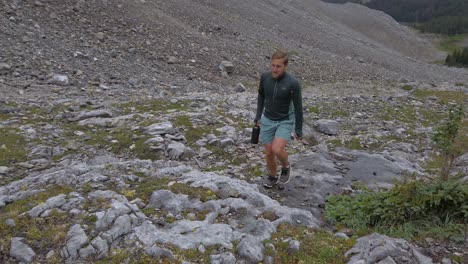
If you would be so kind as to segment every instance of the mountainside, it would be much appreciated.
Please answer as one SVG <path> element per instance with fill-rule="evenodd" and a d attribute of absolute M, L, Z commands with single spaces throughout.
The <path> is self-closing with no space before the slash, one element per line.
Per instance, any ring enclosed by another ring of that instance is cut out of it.
<path fill-rule="evenodd" d="M 277 47 L 291 50 L 293 57 L 292 70 L 303 79 L 308 81 L 393 80 L 403 77 L 412 80 L 422 80 L 426 82 L 463 81 L 468 77 L 465 70 L 454 69 L 424 63 L 438 58 L 436 50 L 426 41 L 417 37 L 410 29 L 400 25 L 387 15 L 356 4 L 335 5 L 316 1 L 296 1 L 289 3 L 281 1 L 183 1 L 51 1 L 39 2 L 2 1 L 0 43 L 4 48 L 0 59 L 13 69 L 14 77 L 8 82 L 44 80 L 52 72 L 68 73 L 72 81 L 83 87 L 99 79 L 126 82 L 133 77 L 139 80 L 137 86 L 154 87 L 163 79 L 169 82 L 177 78 L 226 82 L 217 69 L 221 60 L 232 60 L 235 66 L 234 79 L 243 80 L 254 80 L 260 71 L 267 69 L 269 56 Z"/>

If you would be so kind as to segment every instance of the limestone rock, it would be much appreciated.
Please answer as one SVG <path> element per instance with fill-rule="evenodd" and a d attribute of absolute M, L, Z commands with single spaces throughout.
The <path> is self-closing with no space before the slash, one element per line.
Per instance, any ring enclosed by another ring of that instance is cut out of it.
<path fill-rule="evenodd" d="M 327 120 L 321 119 L 317 121 L 317 128 L 319 132 L 329 135 L 337 135 L 339 130 L 339 125 L 337 121 L 333 120 Z"/>
<path fill-rule="evenodd" d="M 237 253 L 242 257 L 253 263 L 257 263 L 262 261 L 264 256 L 263 255 L 263 247 L 261 243 L 255 238 L 251 236 L 247 236 L 241 240 L 237 248 Z"/>
<path fill-rule="evenodd" d="M 32 248 L 29 247 L 29 246 L 22 242 L 24 238 L 16 237 L 15 237 L 11 239 L 10 250 L 10 255 L 14 257 L 17 260 L 24 263 L 31 263 L 36 255 Z"/>

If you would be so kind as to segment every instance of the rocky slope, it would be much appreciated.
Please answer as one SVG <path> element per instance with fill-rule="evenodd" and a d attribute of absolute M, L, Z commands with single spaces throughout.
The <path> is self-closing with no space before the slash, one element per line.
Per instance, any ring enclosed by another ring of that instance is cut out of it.
<path fill-rule="evenodd" d="M 24 1 L 0 1 L 0 135 L 0 261 L 4 263 L 29 262 L 49 263 L 99 261 L 120 263 L 131 260 L 206 263 L 273 263 L 282 252 L 278 245 L 286 243 L 287 253 L 305 249 L 307 242 L 298 240 L 286 226 L 307 226 L 309 232 L 322 232 L 339 246 L 349 262 L 412 263 L 448 262 L 448 257 L 466 252 L 463 244 L 428 242 L 417 247 L 407 242 L 377 235 L 360 238 L 352 249 L 352 232 L 341 233 L 327 226 L 321 215 L 326 197 L 331 194 L 356 192 L 356 182 L 375 188 L 387 188 L 409 173 L 424 177 L 431 174 L 426 165 L 434 151 L 430 137 L 431 130 L 445 115 L 449 102 L 467 103 L 466 70 L 442 67 L 423 62 L 434 58 L 434 50 L 409 30 L 397 24 L 387 16 L 356 5 L 337 6 L 316 1 L 241 1 Z M 302 79 L 306 137 L 303 142 L 293 142 L 290 147 L 293 179 L 284 191 L 263 189 L 259 183 L 265 167 L 261 147 L 249 144 L 250 126 L 254 116 L 256 76 L 268 65 L 270 55 L 276 46 L 292 50 L 291 70 Z M 467 154 L 457 160 L 456 171 L 467 174 Z M 233 70 L 219 71 L 219 63 L 228 60 L 234 64 Z M 373 247 L 378 240 L 385 250 Z"/>

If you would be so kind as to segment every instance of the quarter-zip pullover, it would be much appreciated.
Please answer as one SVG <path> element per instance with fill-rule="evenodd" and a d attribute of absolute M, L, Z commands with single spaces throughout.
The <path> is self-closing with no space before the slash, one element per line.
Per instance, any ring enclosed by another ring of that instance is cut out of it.
<path fill-rule="evenodd" d="M 257 111 L 255 120 L 260 120 L 262 114 L 270 120 L 279 121 L 290 118 L 290 115 L 294 114 L 295 118 L 295 131 L 298 136 L 302 136 L 303 114 L 302 103 L 301 88 L 298 80 L 291 75 L 286 73 L 276 79 L 273 78 L 271 72 L 267 72 L 262 74 L 260 81 L 258 92 Z"/>

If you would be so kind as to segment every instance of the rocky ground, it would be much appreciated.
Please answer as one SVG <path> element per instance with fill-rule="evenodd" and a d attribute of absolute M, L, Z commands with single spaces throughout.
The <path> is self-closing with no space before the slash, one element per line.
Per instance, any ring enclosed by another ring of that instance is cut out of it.
<path fill-rule="evenodd" d="M 338 6 L 312 1 L 287 5 L 279 1 L 239 3 L 216 1 L 16 1 L 1 1 L 0 110 L 0 257 L 1 263 L 32 262 L 44 263 L 127 262 L 132 259 L 138 262 L 165 261 L 172 263 L 273 263 L 282 252 L 278 243 L 285 243 L 285 252 L 297 252 L 309 244 L 292 236 L 297 227 L 308 226 L 307 232 L 318 232 L 348 252 L 343 260 L 352 263 L 430 263 L 449 263 L 452 256 L 462 257 L 467 243 L 443 243 L 429 239 L 414 243 L 375 234 L 357 239 L 352 230 L 340 230 L 323 222 L 323 210 L 327 195 L 358 192 L 360 183 L 376 189 L 391 187 L 394 181 L 410 175 L 429 178 L 438 162 L 432 158 L 436 153 L 430 138 L 433 128 L 445 117 L 449 102 L 467 105 L 467 70 L 442 67 L 422 62 L 432 57 L 432 49 L 406 29 L 390 21 L 375 23 L 375 27 L 402 40 L 393 42 L 362 28 L 365 18 L 375 22 L 380 14 L 355 5 Z M 261 147 L 248 143 L 255 109 L 257 75 L 268 63 L 268 57 L 277 45 L 293 50 L 291 71 L 300 77 L 303 88 L 306 136 L 302 142 L 292 142 L 290 148 L 293 178 L 285 190 L 265 190 L 259 183 L 266 170 Z M 457 160 L 454 173 L 467 173 L 467 154 Z M 312 13 L 294 28 L 291 17 Z M 353 24 L 346 19 L 358 13 L 363 20 Z M 461 132 L 466 136 L 468 127 L 465 121 Z M 420 49 L 406 48 L 407 44 L 419 45 Z"/>

